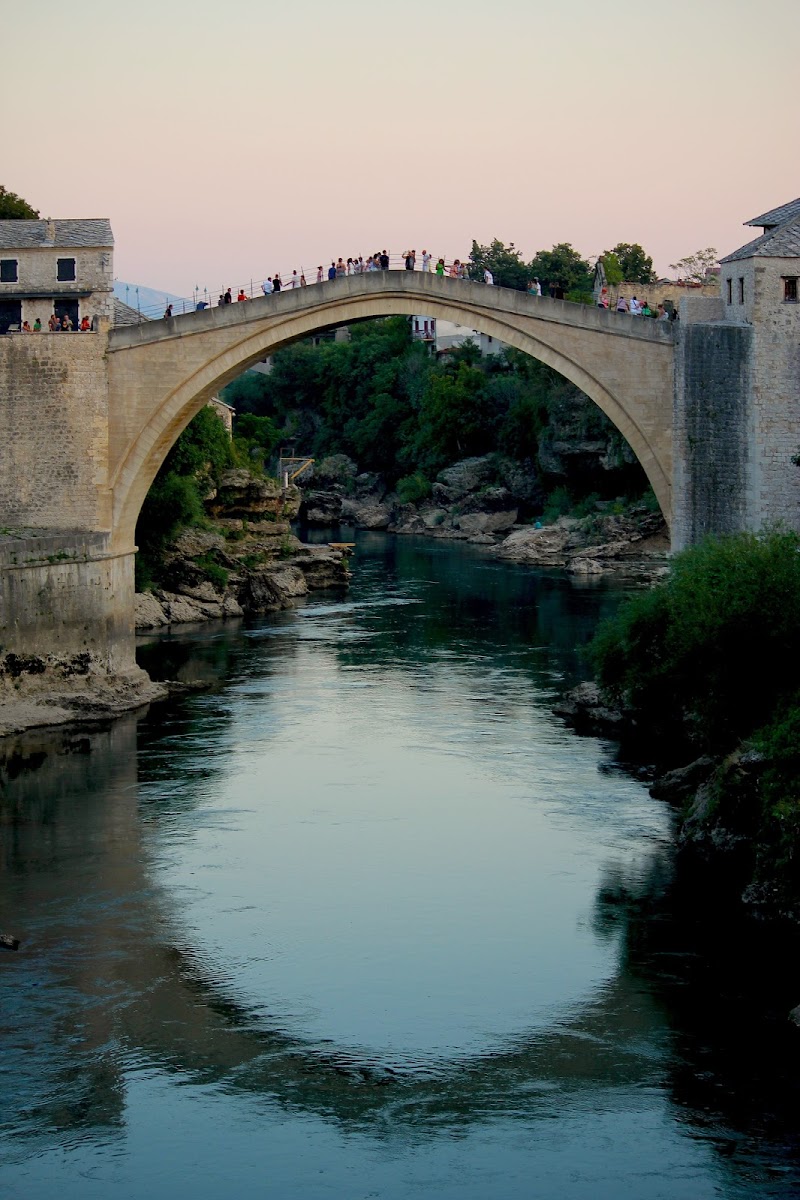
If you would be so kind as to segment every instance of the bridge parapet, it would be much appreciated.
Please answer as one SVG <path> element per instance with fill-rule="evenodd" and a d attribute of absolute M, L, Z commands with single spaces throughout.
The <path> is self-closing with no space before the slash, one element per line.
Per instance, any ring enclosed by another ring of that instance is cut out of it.
<path fill-rule="evenodd" d="M 280 293 L 225 305 L 219 305 L 165 319 L 112 329 L 109 345 L 111 351 L 206 332 L 211 328 L 239 327 L 262 320 L 269 314 L 287 315 L 307 310 L 311 305 L 321 313 L 328 306 L 339 307 L 348 301 L 376 295 L 416 297 L 416 312 L 426 312 L 425 301 L 449 302 L 463 309 L 494 314 L 514 314 L 577 329 L 591 329 L 605 334 L 670 345 L 674 339 L 671 324 L 546 297 L 533 297 L 519 290 L 489 286 L 475 281 L 441 278 L 431 273 L 391 270 L 341 278 L 303 288 L 283 289 Z"/>

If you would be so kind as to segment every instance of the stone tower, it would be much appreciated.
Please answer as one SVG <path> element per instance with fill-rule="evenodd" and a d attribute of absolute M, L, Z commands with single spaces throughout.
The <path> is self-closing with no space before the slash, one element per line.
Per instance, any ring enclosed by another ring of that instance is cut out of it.
<path fill-rule="evenodd" d="M 720 300 L 689 299 L 681 302 L 681 324 L 676 362 L 675 413 L 675 469 L 673 546 L 677 549 L 694 543 L 707 533 L 719 534 L 744 529 L 756 530 L 778 521 L 800 531 L 800 467 L 794 462 L 800 451 L 800 198 L 746 222 L 763 230 L 762 235 L 721 259 Z"/>

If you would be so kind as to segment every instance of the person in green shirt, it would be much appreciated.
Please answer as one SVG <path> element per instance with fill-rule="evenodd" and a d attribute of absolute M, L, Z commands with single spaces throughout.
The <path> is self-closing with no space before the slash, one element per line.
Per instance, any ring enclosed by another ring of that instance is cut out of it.
<path fill-rule="evenodd" d="M 41 320 L 37 317 L 34 322 L 33 327 L 33 332 L 40 332 L 42 328 Z"/>
<path fill-rule="evenodd" d="M 651 310 L 647 301 L 645 300 L 642 305 L 641 310 L 641 315 L 646 317 L 650 317 L 653 315 Z"/>

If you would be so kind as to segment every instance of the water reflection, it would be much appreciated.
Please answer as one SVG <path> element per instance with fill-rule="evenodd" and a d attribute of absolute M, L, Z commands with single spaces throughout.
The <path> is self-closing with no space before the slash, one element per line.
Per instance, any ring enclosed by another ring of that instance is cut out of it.
<path fill-rule="evenodd" d="M 267 1169 L 280 1195 L 527 1196 L 534 1178 L 544 1196 L 791 1196 L 798 1183 L 795 1119 L 797 1051 L 783 1017 L 797 997 L 796 958 L 784 967 L 762 935 L 749 940 L 677 875 L 667 846 L 668 817 L 635 783 L 596 770 L 605 752 L 592 740 L 577 742 L 549 716 L 546 700 L 578 667 L 575 650 L 592 630 L 592 599 L 612 606 L 613 592 L 570 594 L 557 579 L 536 590 L 535 577 L 440 548 L 376 540 L 350 600 L 314 605 L 243 630 L 206 630 L 196 645 L 177 637 L 153 649 L 189 678 L 219 677 L 219 688 L 94 734 L 19 741 L 3 767 L 0 912 L 25 943 L 21 954 L 0 959 L 0 1131 L 3 1174 L 23 1195 L 91 1195 L 112 1183 L 125 1196 L 175 1195 L 190 1178 L 194 1195 L 221 1195 L 222 1181 L 248 1195 Z M 208 1147 L 224 1144 L 225 1172 Z M 347 788 L 329 787 L 345 763 Z"/>

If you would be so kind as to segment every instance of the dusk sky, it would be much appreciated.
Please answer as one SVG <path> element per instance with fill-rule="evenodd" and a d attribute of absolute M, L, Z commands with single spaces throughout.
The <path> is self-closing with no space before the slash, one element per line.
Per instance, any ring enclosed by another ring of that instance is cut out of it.
<path fill-rule="evenodd" d="M 660 274 L 684 254 L 712 244 L 724 255 L 750 238 L 741 222 L 800 194 L 800 113 L 795 82 L 800 30 L 800 0 L 671 0 L 633 4 L 628 0 L 404 0 L 404 4 L 359 0 L 240 0 L 236 4 L 191 0 L 17 4 L 5 0 L 1 25 L 4 55 L 0 182 L 50 217 L 110 217 L 116 240 L 115 271 L 118 278 L 187 295 L 196 284 L 212 290 L 331 261 L 332 256 L 426 248 L 449 259 L 468 255 L 472 239 L 514 241 L 526 257 L 565 240 L 590 257 L 621 240 L 642 242 Z"/>

